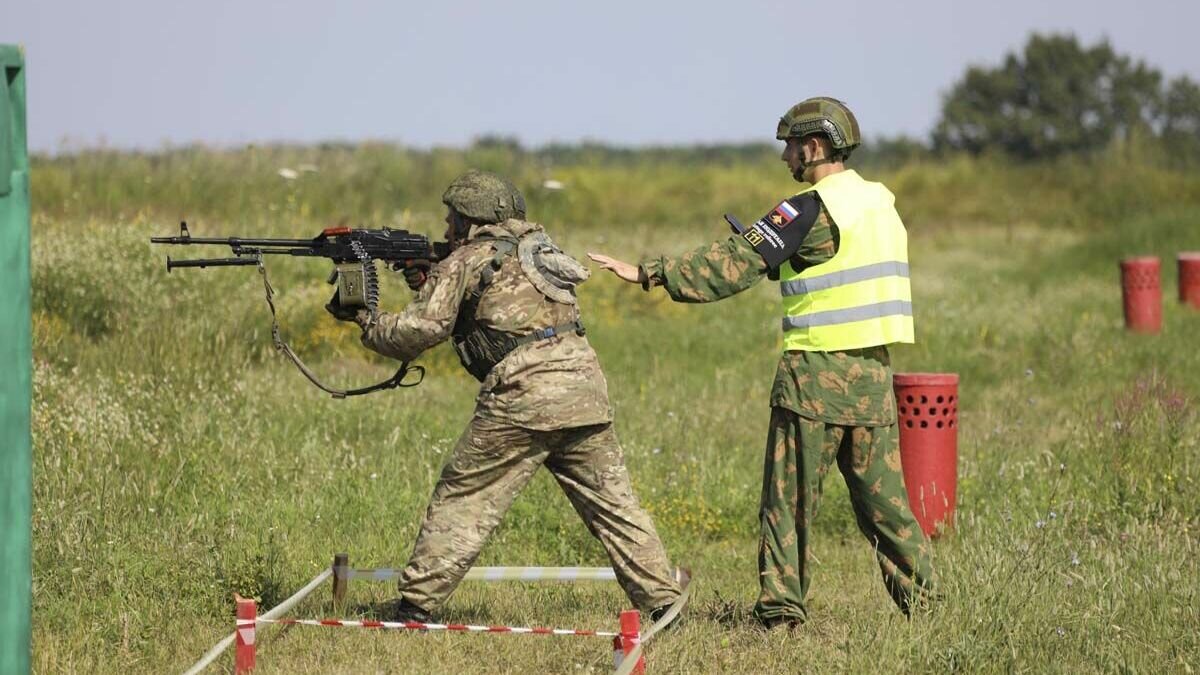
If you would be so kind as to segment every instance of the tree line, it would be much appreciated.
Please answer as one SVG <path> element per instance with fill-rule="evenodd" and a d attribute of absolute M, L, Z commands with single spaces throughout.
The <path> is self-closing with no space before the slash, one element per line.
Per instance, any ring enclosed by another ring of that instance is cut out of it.
<path fill-rule="evenodd" d="M 1070 155 L 1090 155 L 1123 149 L 1143 161 L 1159 157 L 1174 165 L 1200 166 L 1200 85 L 1184 75 L 1167 80 L 1159 69 L 1116 51 L 1106 39 L 1087 47 L 1071 34 L 1031 35 L 1021 51 L 1008 53 L 999 66 L 972 65 L 944 96 L 939 120 L 929 138 L 869 136 L 854 158 L 858 165 L 895 166 L 916 160 L 953 153 L 998 154 L 1013 160 L 1041 160 Z M 629 148 L 601 143 L 552 144 L 532 149 L 523 148 L 515 137 L 490 135 L 478 138 L 471 150 L 505 152 L 553 164 L 582 163 L 618 165 L 660 161 L 681 164 L 757 162 L 777 156 L 778 148 L 770 142 Z"/>
<path fill-rule="evenodd" d="M 931 137 L 933 150 L 965 151 L 974 154 L 998 151 L 1015 158 L 1038 159 L 1110 149 L 1115 143 L 1130 146 L 1140 143 L 1156 145 L 1170 158 L 1200 161 L 1200 85 L 1183 75 L 1167 81 L 1159 70 L 1139 60 L 1117 53 L 1106 39 L 1085 47 L 1072 35 L 1033 35 L 1020 53 L 1009 53 L 998 67 L 971 66 L 944 97 L 940 119 Z"/>

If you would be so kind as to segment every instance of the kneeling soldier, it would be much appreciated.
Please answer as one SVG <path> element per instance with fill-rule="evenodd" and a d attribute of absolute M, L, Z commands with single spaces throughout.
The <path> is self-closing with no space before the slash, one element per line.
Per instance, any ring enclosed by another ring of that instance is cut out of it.
<path fill-rule="evenodd" d="M 425 273 L 406 270 L 409 283 L 419 294 L 401 313 L 380 313 L 373 324 L 369 312 L 332 303 L 326 308 L 338 319 L 358 322 L 365 347 L 405 362 L 450 337 L 464 367 L 482 383 L 474 415 L 441 473 L 398 588 L 400 595 L 385 612 L 393 620 L 427 621 L 439 609 L 474 563 L 488 537 L 538 468 L 546 465 L 591 532 L 604 546 L 623 590 L 637 607 L 657 618 L 681 593 L 651 519 L 636 500 L 613 426 L 606 381 L 581 323 L 573 287 L 587 278 L 588 270 L 556 247 L 540 225 L 526 221 L 523 196 L 506 180 L 488 172 L 470 171 L 456 179 L 443 194 L 452 254 Z"/>

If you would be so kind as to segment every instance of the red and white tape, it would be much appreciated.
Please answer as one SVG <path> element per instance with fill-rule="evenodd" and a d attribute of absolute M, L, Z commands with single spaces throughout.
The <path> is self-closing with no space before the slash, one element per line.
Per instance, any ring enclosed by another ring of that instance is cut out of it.
<path fill-rule="evenodd" d="M 298 592 L 259 618 L 254 600 L 237 597 L 238 614 L 235 632 L 221 641 L 202 657 L 185 675 L 195 675 L 212 663 L 228 647 L 235 644 L 235 673 L 249 673 L 254 669 L 256 660 L 256 625 L 263 624 L 304 625 L 424 631 L 445 631 L 471 633 L 552 635 L 614 638 L 614 667 L 619 675 L 644 673 L 645 661 L 642 651 L 649 640 L 674 620 L 682 610 L 690 594 L 690 575 L 685 569 L 676 569 L 675 576 L 683 591 L 663 617 L 645 631 L 641 630 L 639 614 L 636 610 L 622 611 L 620 632 L 526 627 L 330 619 L 314 620 L 277 618 L 288 611 L 328 578 L 334 577 L 334 604 L 343 600 L 347 581 L 353 578 L 383 580 L 399 577 L 400 570 L 391 568 L 371 569 L 350 569 L 347 554 L 338 554 L 332 567 L 323 571 Z M 497 567 L 472 569 L 466 578 L 483 581 L 586 581 L 615 579 L 615 572 L 610 568 Z"/>
<path fill-rule="evenodd" d="M 598 567 L 542 567 L 527 566 L 523 567 L 472 567 L 464 577 L 464 581 L 614 581 L 618 578 L 612 568 Z M 392 581 L 400 578 L 403 572 L 402 568 L 352 568 L 334 566 L 335 575 L 348 580 L 361 579 L 377 581 Z"/>
<path fill-rule="evenodd" d="M 394 629 L 424 631 L 440 631 L 492 633 L 603 637 L 618 637 L 621 633 L 591 630 L 561 629 L 538 627 L 524 627 L 493 625 L 444 624 L 411 622 L 394 622 L 370 620 L 350 620 L 328 619 L 315 620 L 305 619 L 261 619 L 245 620 L 239 619 L 237 625 L 239 629 L 250 628 L 257 624 L 302 625 L 311 626 L 371 628 L 376 629 Z"/>

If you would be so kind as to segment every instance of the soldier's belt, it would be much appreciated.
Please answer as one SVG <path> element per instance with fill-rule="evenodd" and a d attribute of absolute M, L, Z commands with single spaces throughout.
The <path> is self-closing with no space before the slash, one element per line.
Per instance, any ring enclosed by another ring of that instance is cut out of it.
<path fill-rule="evenodd" d="M 539 329 L 528 335 L 516 338 L 514 347 L 546 339 L 567 333 L 575 332 L 580 335 L 584 335 L 586 331 L 580 320 L 575 320 L 570 322 L 547 328 Z"/>
<path fill-rule="evenodd" d="M 516 337 L 497 331 L 476 330 L 454 341 L 454 347 L 464 367 L 479 381 L 483 381 L 494 367 L 520 346 L 573 332 L 584 335 L 586 330 L 579 319 L 551 327 L 539 329 L 528 335 Z"/>

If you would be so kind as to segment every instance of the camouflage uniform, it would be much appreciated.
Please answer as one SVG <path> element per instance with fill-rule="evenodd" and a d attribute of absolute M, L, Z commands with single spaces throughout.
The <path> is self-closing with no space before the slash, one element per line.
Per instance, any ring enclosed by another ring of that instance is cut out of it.
<path fill-rule="evenodd" d="M 681 593 L 654 525 L 635 497 L 613 426 L 606 382 L 594 352 L 583 335 L 569 332 L 519 346 L 487 373 L 477 399 L 474 417 L 458 442 L 437 483 L 410 559 L 399 584 L 401 597 L 426 611 L 438 610 L 475 561 L 491 532 L 540 465 L 549 469 L 593 535 L 601 541 L 615 569 L 619 583 L 637 607 L 648 610 L 670 604 Z M 496 238 L 516 238 L 542 231 L 541 225 L 511 219 L 499 224 L 473 226 L 465 243 L 432 269 L 417 297 L 401 313 L 382 313 L 372 325 L 366 312 L 359 313 L 363 344 L 377 353 L 407 361 L 453 334 L 467 295 L 478 287 L 481 274 L 496 258 Z M 528 281 L 515 254 L 506 256 L 479 300 L 474 321 L 518 337 L 577 319 L 576 305 L 552 301 Z"/>
<path fill-rule="evenodd" d="M 805 600 L 810 580 L 809 530 L 821 496 L 823 478 L 834 461 L 845 478 L 859 528 L 874 547 L 885 585 L 898 606 L 906 613 L 931 587 L 930 547 L 909 508 L 900 465 L 896 413 L 889 354 L 886 345 L 859 350 L 831 352 L 785 351 L 780 359 L 770 398 L 772 408 L 765 459 L 760 514 L 762 532 L 759 565 L 761 592 L 754 614 L 767 624 L 800 622 L 806 618 Z M 762 257 L 740 236 L 736 235 L 677 257 L 655 257 L 642 262 L 640 269 L 645 287 L 662 286 L 678 302 L 713 302 L 746 290 L 769 274 Z M 792 262 L 797 270 L 829 261 L 838 250 L 836 228 L 824 207 Z"/>

